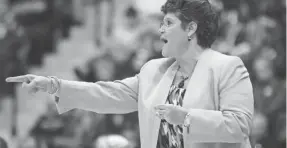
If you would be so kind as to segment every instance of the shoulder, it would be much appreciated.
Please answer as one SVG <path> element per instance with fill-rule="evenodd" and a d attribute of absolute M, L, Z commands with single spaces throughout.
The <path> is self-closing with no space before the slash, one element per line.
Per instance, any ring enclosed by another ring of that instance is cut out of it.
<path fill-rule="evenodd" d="M 175 60 L 170 58 L 161 58 L 159 59 L 154 59 L 149 61 L 145 64 L 144 65 L 141 69 L 139 74 L 140 78 L 144 78 L 146 82 L 146 80 L 152 80 L 152 82 L 156 82 L 160 80 L 160 79 L 171 65 L 173 64 Z"/>
<path fill-rule="evenodd" d="M 217 51 L 212 51 L 212 53 L 209 59 L 209 63 L 210 62 L 212 67 L 221 68 L 228 68 L 238 65 L 244 65 L 243 61 L 238 57 L 237 56 L 233 56 L 224 54 Z"/>
<path fill-rule="evenodd" d="M 142 72 L 146 71 L 151 72 L 152 69 L 153 71 L 156 70 L 164 71 L 168 69 L 172 64 L 175 60 L 171 58 L 160 58 L 158 59 L 154 59 L 149 61 L 145 64 L 143 66 L 141 69 L 141 73 Z"/>
<path fill-rule="evenodd" d="M 240 58 L 236 56 L 226 55 L 217 51 L 211 51 L 211 53 L 207 58 L 206 62 L 208 63 L 209 67 L 210 67 L 214 70 L 220 72 L 222 75 L 222 73 L 226 73 L 228 71 L 232 71 L 232 69 L 236 69 L 236 68 L 240 67 L 245 70 L 246 70 L 245 66 L 243 62 Z"/>
<path fill-rule="evenodd" d="M 214 74 L 217 78 L 222 84 L 226 84 L 232 82 L 232 83 L 249 77 L 249 74 L 243 62 L 239 57 L 235 56 L 226 55 L 216 51 L 212 51 L 212 53 L 206 58 L 210 69 L 214 72 Z"/>

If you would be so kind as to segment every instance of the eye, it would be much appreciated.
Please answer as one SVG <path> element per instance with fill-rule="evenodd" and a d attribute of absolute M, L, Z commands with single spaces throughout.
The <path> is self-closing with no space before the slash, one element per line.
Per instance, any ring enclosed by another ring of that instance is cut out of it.
<path fill-rule="evenodd" d="M 174 23 L 172 21 L 168 20 L 164 20 L 164 21 L 160 23 L 160 28 L 164 26 L 165 27 L 169 27 Z"/>
<path fill-rule="evenodd" d="M 172 22 L 168 20 L 167 22 L 167 26 L 173 25 L 172 24 Z"/>

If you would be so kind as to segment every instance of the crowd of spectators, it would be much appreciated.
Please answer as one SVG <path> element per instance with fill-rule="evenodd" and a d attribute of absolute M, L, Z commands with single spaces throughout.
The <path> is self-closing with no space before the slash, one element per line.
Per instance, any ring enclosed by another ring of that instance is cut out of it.
<path fill-rule="evenodd" d="M 72 26 L 81 24 L 75 20 L 71 14 L 72 9 L 69 5 L 70 1 L 60 0 L 7 0 L 5 4 L 1 4 L 0 21 L 0 44 L 1 48 L 0 53 L 0 72 L 0 97 L 11 96 L 15 96 L 14 84 L 9 84 L 5 83 L 5 77 L 26 74 L 28 69 L 32 67 L 41 67 L 43 63 L 43 57 L 47 54 L 56 53 L 58 43 L 61 39 L 65 39 L 69 37 L 69 30 Z"/>

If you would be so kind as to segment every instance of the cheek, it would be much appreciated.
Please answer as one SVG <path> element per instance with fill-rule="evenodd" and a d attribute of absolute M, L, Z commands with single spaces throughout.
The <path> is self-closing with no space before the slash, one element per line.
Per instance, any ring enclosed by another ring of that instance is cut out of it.
<path fill-rule="evenodd" d="M 167 32 L 166 31 L 166 35 L 168 39 L 168 43 L 165 50 L 163 51 L 174 56 L 176 56 L 184 54 L 187 48 L 189 42 L 188 42 L 187 38 L 187 34 L 180 28 L 179 27 L 181 26 L 176 26 L 178 27 L 172 28 Z"/>
<path fill-rule="evenodd" d="M 172 30 L 170 35 L 172 39 L 175 43 L 176 44 L 179 46 L 182 45 L 184 45 L 188 42 L 187 33 L 184 32 L 181 28 L 177 27 L 178 28 L 174 28 L 174 30 Z"/>
<path fill-rule="evenodd" d="M 174 47 L 177 51 L 178 52 L 181 54 L 181 53 L 185 52 L 188 47 L 188 43 L 189 43 L 187 39 L 186 35 L 181 33 L 182 34 L 178 34 L 175 36 L 173 36 L 173 43 Z"/>

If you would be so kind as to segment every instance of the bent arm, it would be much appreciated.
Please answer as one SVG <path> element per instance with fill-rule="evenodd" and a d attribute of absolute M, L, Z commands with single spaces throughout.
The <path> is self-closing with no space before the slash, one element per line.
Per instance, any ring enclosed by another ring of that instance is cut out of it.
<path fill-rule="evenodd" d="M 92 111 L 99 113 L 112 113 L 119 114 L 132 112 L 137 110 L 138 85 L 138 75 L 133 77 L 129 78 L 119 81 L 107 82 L 100 81 L 95 83 L 82 82 L 63 80 L 61 80 L 61 84 L 59 92 L 55 95 L 59 98 L 57 105 L 58 112 L 61 114 L 75 108 Z"/>
<path fill-rule="evenodd" d="M 241 60 L 237 58 L 234 58 L 223 71 L 219 84 L 219 91 L 220 107 L 219 111 L 198 109 L 190 109 L 190 114 L 189 118 L 190 122 L 190 128 L 188 136 L 190 136 L 190 140 L 197 142 L 209 142 L 240 143 L 247 139 L 250 133 L 254 108 L 254 104 L 253 93 L 252 85 L 250 81 L 249 75 Z"/>

